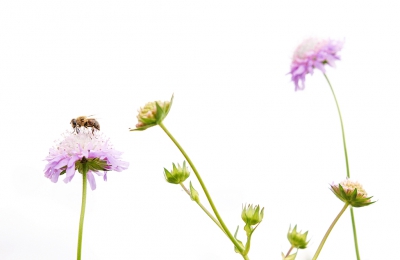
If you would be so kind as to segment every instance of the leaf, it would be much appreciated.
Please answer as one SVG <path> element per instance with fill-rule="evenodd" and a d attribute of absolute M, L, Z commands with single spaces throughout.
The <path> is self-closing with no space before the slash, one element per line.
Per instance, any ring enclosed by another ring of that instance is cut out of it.
<path fill-rule="evenodd" d="M 191 181 L 190 184 L 190 196 L 192 200 L 198 202 L 196 203 L 200 203 L 199 194 L 193 187 Z"/>
<path fill-rule="evenodd" d="M 285 258 L 285 254 L 283 253 L 281 253 L 282 257 L 282 260 L 294 260 L 296 258 L 297 252 L 294 254 L 290 255 L 286 257 Z"/>

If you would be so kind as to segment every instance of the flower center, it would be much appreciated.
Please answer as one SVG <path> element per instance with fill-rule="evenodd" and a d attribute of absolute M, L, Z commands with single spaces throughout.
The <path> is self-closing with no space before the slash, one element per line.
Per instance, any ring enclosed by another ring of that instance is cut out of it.
<path fill-rule="evenodd" d="M 299 58 L 297 59 L 303 59 L 307 57 L 311 52 L 315 52 L 317 51 L 323 46 L 324 42 L 319 39 L 314 38 L 311 38 L 304 40 L 302 44 L 300 44 L 294 53 L 293 59 Z"/>
<path fill-rule="evenodd" d="M 354 191 L 352 190 L 357 189 L 357 194 L 362 196 L 364 197 L 368 196 L 367 195 L 366 191 L 365 191 L 360 183 L 351 181 L 352 180 L 344 180 L 346 181 L 342 181 L 340 184 L 343 188 L 344 190 L 349 191 L 347 190 Z"/>

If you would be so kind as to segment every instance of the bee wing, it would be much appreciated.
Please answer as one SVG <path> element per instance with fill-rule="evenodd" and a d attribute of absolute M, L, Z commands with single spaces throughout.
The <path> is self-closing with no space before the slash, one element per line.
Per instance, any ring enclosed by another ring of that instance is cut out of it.
<path fill-rule="evenodd" d="M 88 119 L 96 119 L 96 120 L 100 118 L 96 116 L 96 114 L 92 114 L 92 115 L 86 116 Z M 101 119 L 101 118 L 100 119 Z"/>

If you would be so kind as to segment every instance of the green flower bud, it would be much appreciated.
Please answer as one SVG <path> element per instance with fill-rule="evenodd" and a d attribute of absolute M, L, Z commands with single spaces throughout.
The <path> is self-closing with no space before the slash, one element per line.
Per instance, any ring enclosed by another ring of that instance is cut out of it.
<path fill-rule="evenodd" d="M 199 194 L 193 187 L 190 181 L 190 196 L 192 200 L 197 202 L 198 203 L 200 202 L 199 195 Z"/>
<path fill-rule="evenodd" d="M 291 227 L 290 225 L 289 230 L 287 236 L 287 237 L 292 247 L 297 248 L 304 249 L 306 248 L 309 241 L 305 241 L 307 240 L 307 237 L 308 231 L 304 233 L 298 232 L 297 231 L 297 226 L 296 224 L 292 231 L 291 230 L 290 231 Z"/>
<path fill-rule="evenodd" d="M 165 102 L 159 101 L 149 102 L 142 108 L 137 112 L 139 112 L 137 116 L 138 122 L 136 125 L 136 129 L 130 129 L 130 131 L 141 131 L 153 126 L 154 126 L 162 122 L 166 116 L 167 116 L 172 105 L 173 98 L 173 94 L 170 101 L 163 101 Z"/>
<path fill-rule="evenodd" d="M 251 204 L 246 207 L 246 205 L 243 207 L 241 216 L 243 220 L 248 226 L 255 225 L 261 222 L 263 218 L 264 212 L 263 213 L 264 209 L 263 207 L 260 213 L 260 209 L 259 205 L 258 205 L 254 207 Z"/>
<path fill-rule="evenodd" d="M 339 199 L 348 204 L 354 207 L 360 207 L 367 206 L 376 202 L 371 202 L 372 195 L 371 197 L 367 197 L 367 194 L 360 183 L 353 181 L 349 179 L 347 179 L 337 184 L 332 184 L 331 186 L 331 190 Z"/>
<path fill-rule="evenodd" d="M 175 166 L 175 164 L 173 164 L 173 168 L 170 173 L 167 169 L 164 168 L 164 175 L 167 182 L 175 184 L 179 184 L 186 180 L 189 176 L 190 174 L 189 170 L 186 166 L 186 162 L 184 160 L 182 168 L 178 163 L 178 167 Z"/>

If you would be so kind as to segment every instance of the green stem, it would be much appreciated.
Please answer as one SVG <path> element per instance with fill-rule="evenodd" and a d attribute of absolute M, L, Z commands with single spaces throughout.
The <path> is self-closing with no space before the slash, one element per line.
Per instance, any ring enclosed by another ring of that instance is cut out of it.
<path fill-rule="evenodd" d="M 251 241 L 251 233 L 250 236 L 247 237 L 247 239 L 244 252 L 243 251 L 243 255 L 247 255 L 250 249 Z"/>
<path fill-rule="evenodd" d="M 87 171 L 84 166 L 83 174 L 82 172 L 83 180 L 82 197 L 81 210 L 79 228 L 78 241 L 77 256 L 77 260 L 81 260 L 82 239 L 83 231 L 83 227 L 85 211 L 86 201 L 87 181 L 86 179 Z"/>
<path fill-rule="evenodd" d="M 237 241 L 233 236 L 225 224 L 217 210 L 215 205 L 201 177 L 196 168 L 189 157 L 184 150 L 177 141 L 167 129 L 161 121 L 159 125 L 170 138 L 181 152 L 191 167 L 199 182 L 215 215 L 222 227 L 226 234 L 235 246 L 240 252 L 242 254 L 244 250 L 244 249 Z"/>
<path fill-rule="evenodd" d="M 289 256 L 294 247 L 292 246 L 291 246 L 286 255 L 285 258 Z"/>
<path fill-rule="evenodd" d="M 338 102 L 332 86 L 326 74 L 325 73 L 323 74 L 327 81 L 329 85 L 336 103 L 337 108 L 340 120 L 341 126 L 343 143 L 345 156 L 346 166 L 346 170 L 347 178 L 350 178 L 350 171 L 349 166 L 347 149 L 343 122 Z M 357 235 L 354 214 L 353 209 L 351 206 L 350 210 L 352 226 L 353 232 L 354 242 L 357 260 L 360 260 L 360 256 L 359 252 Z"/>
<path fill-rule="evenodd" d="M 356 229 L 355 220 L 354 216 L 353 207 L 350 207 L 350 211 L 352 224 L 353 230 L 353 234 L 355 247 L 357 260 L 360 260 L 360 256 L 358 246 L 357 234 Z"/>
<path fill-rule="evenodd" d="M 202 203 L 195 201 L 200 207 L 211 219 L 222 231 L 226 234 L 226 233 L 222 226 L 221 225 L 215 217 L 206 209 Z M 189 196 L 190 197 L 191 195 L 189 190 L 185 187 L 183 183 L 180 183 L 181 186 Z"/>
<path fill-rule="evenodd" d="M 312 260 L 316 260 L 318 257 L 322 248 L 328 237 L 333 228 L 341 216 L 347 208 L 350 205 L 347 203 L 346 202 L 344 206 L 342 209 L 336 217 L 330 226 L 322 240 Z"/>
<path fill-rule="evenodd" d="M 336 103 L 337 108 L 340 120 L 342 133 L 343 142 L 345 157 L 346 164 L 346 168 L 347 178 L 350 178 L 350 174 L 348 158 L 346 143 L 345 137 L 344 126 L 340 110 L 338 102 L 332 86 L 326 74 L 323 74 L 325 77 L 329 85 Z"/>

